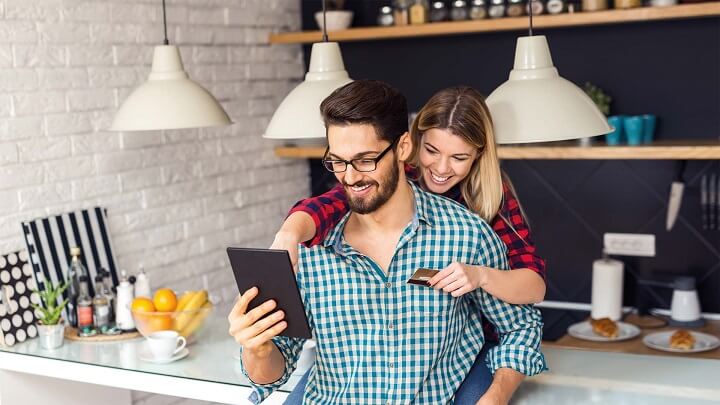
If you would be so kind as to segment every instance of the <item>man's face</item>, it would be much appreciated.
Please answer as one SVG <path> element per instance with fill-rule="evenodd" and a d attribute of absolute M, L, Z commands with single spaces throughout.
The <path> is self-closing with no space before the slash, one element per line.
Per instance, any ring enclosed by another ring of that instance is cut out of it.
<path fill-rule="evenodd" d="M 399 165 L 395 151 L 388 151 L 377 164 L 376 170 L 369 172 L 359 172 L 349 164 L 345 172 L 335 173 L 337 179 L 344 187 L 351 211 L 361 214 L 367 214 L 376 210 L 386 203 L 397 189 L 399 178 Z M 328 158 L 346 160 L 376 158 L 385 148 L 389 147 L 389 142 L 380 140 L 371 125 L 349 125 L 347 126 L 330 126 L 328 130 L 328 141 L 329 147 Z"/>

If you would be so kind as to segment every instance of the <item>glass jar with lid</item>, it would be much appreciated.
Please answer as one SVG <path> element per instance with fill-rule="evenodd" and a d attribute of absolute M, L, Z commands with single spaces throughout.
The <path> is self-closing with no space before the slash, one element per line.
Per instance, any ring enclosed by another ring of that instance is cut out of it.
<path fill-rule="evenodd" d="M 529 15 L 530 11 L 531 6 L 532 8 L 532 14 L 535 15 L 541 15 L 545 11 L 545 7 L 542 1 L 540 0 L 528 0 L 528 2 L 526 7 L 526 11 Z"/>
<path fill-rule="evenodd" d="M 484 0 L 472 0 L 470 10 L 470 18 L 474 20 L 484 19 L 487 18 L 487 14 L 486 1 Z"/>
<path fill-rule="evenodd" d="M 409 24 L 409 14 L 410 0 L 394 0 L 393 4 L 394 12 L 394 21 L 395 25 L 402 26 Z"/>
<path fill-rule="evenodd" d="M 410 24 L 416 25 L 417 24 L 425 24 L 428 20 L 428 8 L 427 0 L 414 0 L 413 4 L 410 7 Z"/>
<path fill-rule="evenodd" d="M 490 6 L 488 10 L 488 14 L 490 18 L 501 18 L 505 16 L 505 0 L 491 0 Z"/>
<path fill-rule="evenodd" d="M 467 7 L 467 2 L 464 0 L 456 0 L 452 2 L 452 7 L 450 11 L 450 18 L 454 21 L 458 21 L 467 20 L 469 16 L 469 11 Z"/>
<path fill-rule="evenodd" d="M 432 22 L 439 22 L 444 21 L 448 19 L 448 11 L 446 6 L 443 1 L 434 1 L 431 5 L 429 16 L 429 20 Z"/>
<path fill-rule="evenodd" d="M 524 15 L 525 6 L 524 5 L 524 0 L 508 0 L 508 3 L 506 11 L 506 15 L 509 17 L 518 17 Z"/>
<path fill-rule="evenodd" d="M 380 10 L 377 19 L 377 24 L 380 26 L 390 26 L 394 25 L 394 18 L 393 11 L 392 7 L 388 6 L 384 6 L 380 8 Z"/>

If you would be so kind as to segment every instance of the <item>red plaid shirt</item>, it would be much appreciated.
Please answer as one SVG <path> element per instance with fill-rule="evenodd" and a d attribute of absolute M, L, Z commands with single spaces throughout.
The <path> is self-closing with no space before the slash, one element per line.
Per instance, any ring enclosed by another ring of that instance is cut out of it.
<path fill-rule="evenodd" d="M 545 280 L 545 261 L 537 256 L 535 246 L 531 239 L 530 230 L 522 214 L 516 197 L 512 192 L 507 184 L 503 183 L 503 202 L 497 215 L 490 224 L 496 233 L 508 247 L 508 258 L 510 269 L 516 269 L 527 268 L 537 273 Z M 307 247 L 313 246 L 321 243 L 327 235 L 349 210 L 345 192 L 341 184 L 337 184 L 334 188 L 319 196 L 310 198 L 297 202 L 288 215 L 298 211 L 305 212 L 311 216 L 316 226 L 316 235 L 310 240 L 304 243 Z M 443 195 L 465 205 L 460 189 L 457 185 Z M 492 326 L 486 321 L 484 321 L 486 338 L 497 341 L 497 335 Z M 406 166 L 406 172 L 410 179 L 416 178 L 414 170 Z"/>

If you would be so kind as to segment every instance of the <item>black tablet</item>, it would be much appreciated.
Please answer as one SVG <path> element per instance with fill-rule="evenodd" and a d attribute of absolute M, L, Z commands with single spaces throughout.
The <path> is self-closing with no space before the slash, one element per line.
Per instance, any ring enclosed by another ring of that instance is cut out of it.
<path fill-rule="evenodd" d="M 287 323 L 287 327 L 280 335 L 289 337 L 304 338 L 308 339 L 312 338 L 300 293 L 298 289 L 290 258 L 288 252 L 284 250 L 256 249 L 228 247 L 227 252 L 237 285 L 241 294 L 253 287 L 259 288 L 259 294 L 249 303 L 248 312 L 271 298 L 278 303 L 277 309 L 282 309 L 285 313 L 284 319 Z"/>

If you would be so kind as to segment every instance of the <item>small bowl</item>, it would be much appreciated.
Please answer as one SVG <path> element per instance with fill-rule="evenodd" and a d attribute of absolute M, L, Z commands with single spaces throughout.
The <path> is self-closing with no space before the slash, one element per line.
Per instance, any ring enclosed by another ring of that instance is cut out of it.
<path fill-rule="evenodd" d="M 164 330 L 173 330 L 188 339 L 202 328 L 208 316 L 211 314 L 213 307 L 209 306 L 185 311 L 165 312 L 158 312 L 132 311 L 133 318 L 138 331 L 145 337 L 154 332 Z"/>
<path fill-rule="evenodd" d="M 343 10 L 326 11 L 327 31 L 335 31 L 349 28 L 352 22 L 353 16 L 353 11 Z M 315 13 L 315 19 L 320 30 L 323 30 L 323 13 L 321 11 Z"/>

